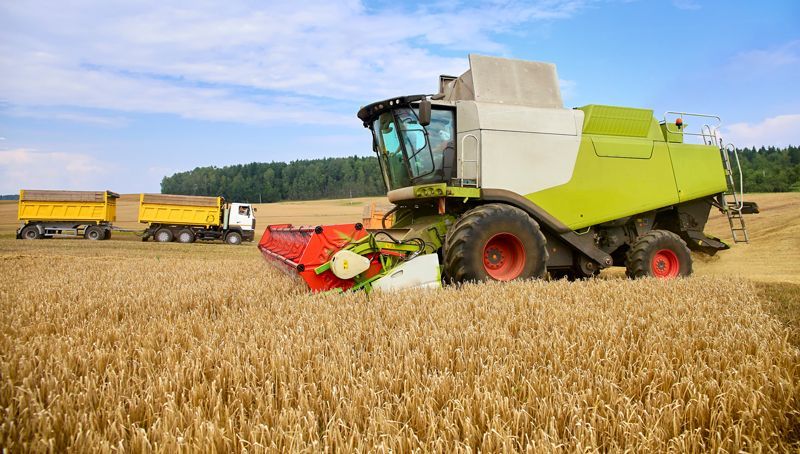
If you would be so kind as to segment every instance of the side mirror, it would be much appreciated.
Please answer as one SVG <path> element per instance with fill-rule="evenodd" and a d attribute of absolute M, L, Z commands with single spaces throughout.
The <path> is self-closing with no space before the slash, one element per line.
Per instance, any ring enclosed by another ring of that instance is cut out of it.
<path fill-rule="evenodd" d="M 427 126 L 430 124 L 431 116 L 431 102 L 426 98 L 421 100 L 419 106 L 419 112 L 418 116 L 419 124 L 423 126 Z"/>

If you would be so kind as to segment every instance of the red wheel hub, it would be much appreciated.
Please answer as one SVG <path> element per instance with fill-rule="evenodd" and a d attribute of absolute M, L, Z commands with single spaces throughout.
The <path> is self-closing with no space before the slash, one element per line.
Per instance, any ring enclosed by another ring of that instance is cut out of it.
<path fill-rule="evenodd" d="M 510 233 L 498 233 L 491 237 L 487 242 L 483 250 L 483 262 L 485 270 L 489 276 L 496 280 L 503 281 L 512 280 L 520 276 L 524 268 L 526 259 L 524 246 L 520 240 L 514 235 Z"/>
<path fill-rule="evenodd" d="M 661 249 L 654 254 L 651 265 L 653 276 L 660 278 L 673 278 L 679 275 L 680 267 L 678 258 L 674 251 L 667 249 Z"/>

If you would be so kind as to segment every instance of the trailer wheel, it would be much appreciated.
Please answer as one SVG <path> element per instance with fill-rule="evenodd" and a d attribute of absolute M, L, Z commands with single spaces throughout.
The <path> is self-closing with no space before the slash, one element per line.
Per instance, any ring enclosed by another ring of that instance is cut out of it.
<path fill-rule="evenodd" d="M 194 232 L 189 229 L 183 229 L 178 232 L 176 238 L 179 243 L 192 243 L 195 241 L 195 237 Z"/>
<path fill-rule="evenodd" d="M 225 239 L 225 243 L 233 245 L 237 245 L 241 244 L 242 240 L 242 235 L 237 232 L 229 232 Z"/>
<path fill-rule="evenodd" d="M 20 235 L 22 239 L 31 240 L 37 239 L 41 239 L 42 237 L 37 227 L 33 225 L 28 225 L 22 229 Z"/>
<path fill-rule="evenodd" d="M 486 204 L 467 211 L 456 223 L 448 234 L 444 256 L 445 271 L 451 281 L 456 282 L 496 280 L 505 281 L 517 279 L 540 278 L 545 275 L 547 258 L 546 240 L 535 220 L 519 208 L 503 204 Z"/>
<path fill-rule="evenodd" d="M 648 276 L 659 278 L 674 278 L 680 276 L 689 276 L 692 272 L 692 261 L 689 249 L 684 241 L 675 233 L 663 230 L 653 230 L 638 238 L 628 251 L 626 263 L 626 275 L 631 278 L 638 278 Z"/>
<path fill-rule="evenodd" d="M 154 238 L 157 242 L 172 242 L 174 237 L 172 231 L 166 228 L 161 228 L 155 233 Z"/>
<path fill-rule="evenodd" d="M 112 235 L 112 231 L 110 229 L 106 229 L 105 231 L 105 235 L 104 239 L 106 240 L 110 239 Z"/>
<path fill-rule="evenodd" d="M 105 234 L 104 229 L 98 226 L 91 226 L 87 227 L 84 233 L 84 237 L 89 240 L 93 240 L 93 241 L 105 239 Z"/>

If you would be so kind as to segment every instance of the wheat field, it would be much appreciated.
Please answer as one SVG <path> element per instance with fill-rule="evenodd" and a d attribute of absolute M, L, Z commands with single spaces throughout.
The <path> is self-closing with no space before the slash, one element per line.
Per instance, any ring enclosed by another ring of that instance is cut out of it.
<path fill-rule="evenodd" d="M 253 249 L 197 244 L 189 253 L 183 245 L 107 241 L 86 247 L 83 241 L 56 240 L 24 243 L 24 251 L 10 240 L 2 240 L 4 276 L 0 284 L 2 351 L 0 398 L 4 411 L 0 442 L 12 451 L 86 449 L 149 451 L 200 450 L 456 450 L 658 450 L 689 451 L 788 448 L 798 434 L 798 350 L 788 342 L 786 329 L 763 310 L 750 283 L 703 277 L 670 282 L 608 279 L 464 286 L 428 293 L 309 295 L 295 279 L 264 264 Z"/>
<path fill-rule="evenodd" d="M 800 300 L 791 250 L 775 256 L 788 278 L 776 283 L 768 279 L 732 277 L 724 255 L 754 251 L 757 263 L 773 230 L 754 221 L 754 243 L 723 252 L 714 260 L 698 263 L 698 276 L 674 281 L 629 281 L 611 273 L 590 281 L 538 281 L 451 287 L 436 291 L 387 294 L 310 295 L 295 278 L 265 264 L 253 245 L 235 247 L 219 244 L 162 244 L 127 241 L 42 240 L 25 242 L 0 237 L 0 353 L 0 445 L 9 451 L 257 452 L 264 451 L 518 451 L 541 452 L 602 451 L 787 451 L 800 449 L 800 358 L 797 316 Z M 790 232 L 797 215 L 790 206 L 774 216 L 786 216 Z"/>

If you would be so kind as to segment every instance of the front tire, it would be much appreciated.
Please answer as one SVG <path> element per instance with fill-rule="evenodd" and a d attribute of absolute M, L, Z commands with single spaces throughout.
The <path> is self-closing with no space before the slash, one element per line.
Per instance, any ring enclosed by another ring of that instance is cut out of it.
<path fill-rule="evenodd" d="M 635 240 L 628 252 L 626 263 L 626 275 L 630 278 L 652 277 L 668 279 L 683 276 L 689 276 L 692 272 L 692 261 L 689 249 L 684 241 L 675 233 L 664 230 L 653 230 Z"/>
<path fill-rule="evenodd" d="M 29 240 L 41 239 L 42 237 L 37 227 L 33 225 L 29 225 L 24 227 L 20 233 L 20 236 L 22 239 Z"/>
<path fill-rule="evenodd" d="M 445 270 L 450 280 L 456 283 L 471 281 L 508 281 L 516 279 L 541 278 L 545 275 L 547 258 L 546 240 L 537 223 L 526 213 L 520 209 L 509 205 L 493 203 L 479 206 L 466 212 L 456 223 L 448 234 L 444 256 Z"/>
<path fill-rule="evenodd" d="M 237 232 L 232 232 L 228 233 L 225 239 L 225 243 L 232 245 L 237 245 L 241 244 L 242 240 L 242 235 Z"/>

